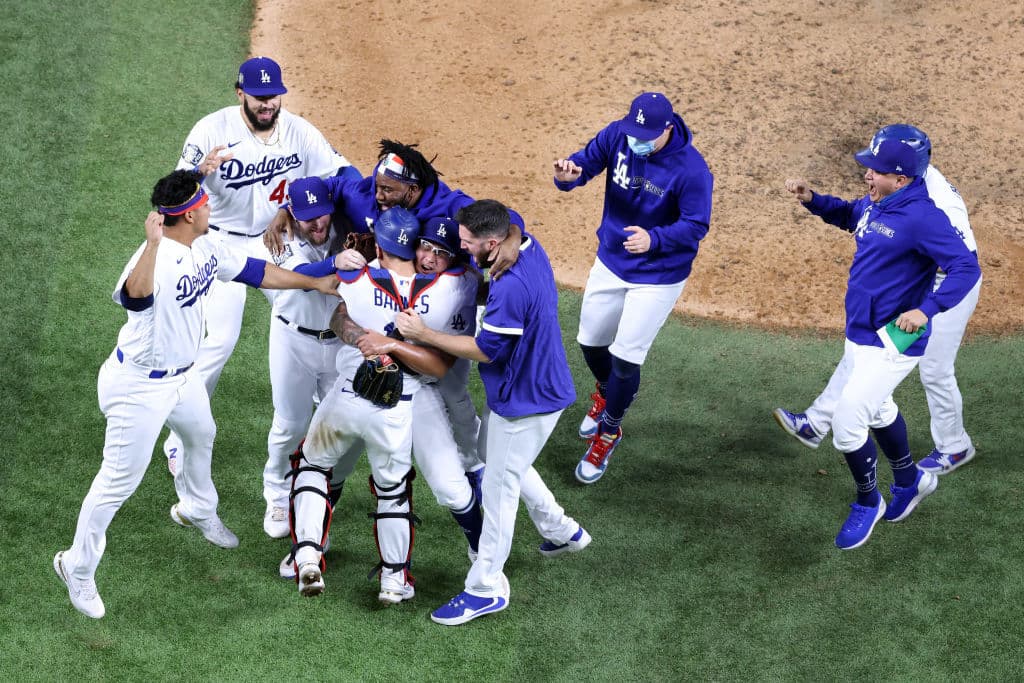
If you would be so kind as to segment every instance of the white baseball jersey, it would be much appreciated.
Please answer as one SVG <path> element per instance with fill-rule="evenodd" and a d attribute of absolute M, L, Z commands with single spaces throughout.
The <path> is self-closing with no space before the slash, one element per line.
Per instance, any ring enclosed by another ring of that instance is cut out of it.
<path fill-rule="evenodd" d="M 291 324 L 314 330 L 329 330 L 331 316 L 338 303 L 337 298 L 315 291 L 295 290 L 284 290 L 276 294 L 273 305 L 273 315 L 285 318 Z M 282 252 L 272 258 L 277 266 L 288 270 L 293 270 L 302 264 L 317 263 L 327 258 L 330 243 L 334 236 L 333 227 L 327 241 L 319 247 L 295 237 L 284 244 Z"/>
<path fill-rule="evenodd" d="M 230 281 L 242 271 L 246 264 L 246 258 L 223 247 L 219 241 L 201 235 L 188 247 L 166 236 L 158 244 L 154 274 L 154 297 L 152 305 L 141 311 L 127 310 L 128 320 L 118 334 L 118 346 L 133 363 L 146 368 L 169 369 L 187 366 L 195 362 L 205 323 L 205 302 L 214 279 Z M 140 258 L 145 247 L 144 243 L 138 249 L 124 269 L 112 294 L 112 299 L 120 305 L 122 288 Z"/>
<path fill-rule="evenodd" d="M 969 222 L 967 209 L 964 201 L 954 186 L 934 166 L 929 165 L 924 176 L 927 191 L 929 196 L 939 209 L 945 213 L 967 246 L 969 250 L 977 252 L 977 244 Z"/>
<path fill-rule="evenodd" d="M 456 334 L 465 330 L 464 313 L 468 301 L 475 299 L 478 280 L 463 268 L 452 269 L 435 276 L 418 275 L 413 277 L 401 276 L 389 270 L 369 266 L 359 271 L 339 271 L 338 293 L 346 301 L 349 317 L 362 327 L 386 334 L 394 329 L 394 320 L 397 313 L 411 307 L 418 313 L 427 327 L 448 334 Z M 352 378 L 363 359 L 355 347 L 345 347 L 338 355 L 339 382 Z M 414 394 L 421 385 L 422 377 L 405 374 L 403 394 Z"/>
<path fill-rule="evenodd" d="M 177 168 L 194 169 L 215 146 L 228 146 L 221 154 L 230 153 L 234 156 L 206 178 L 204 185 L 210 196 L 210 224 L 222 230 L 249 235 L 260 235 L 287 199 L 287 187 L 291 180 L 314 175 L 324 177 L 335 174 L 339 168 L 352 165 L 347 159 L 334 150 L 325 138 L 312 124 L 282 108 L 274 131 L 266 143 L 254 135 L 247 126 L 241 107 L 237 104 L 212 113 L 199 120 L 188 135 Z"/>

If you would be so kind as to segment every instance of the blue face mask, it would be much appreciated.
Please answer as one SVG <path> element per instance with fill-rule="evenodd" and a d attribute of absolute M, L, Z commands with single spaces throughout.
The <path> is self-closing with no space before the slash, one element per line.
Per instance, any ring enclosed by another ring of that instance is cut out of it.
<path fill-rule="evenodd" d="M 646 141 L 641 141 L 634 137 L 627 135 L 627 144 L 634 154 L 645 157 L 651 154 L 655 149 L 657 139 Z"/>

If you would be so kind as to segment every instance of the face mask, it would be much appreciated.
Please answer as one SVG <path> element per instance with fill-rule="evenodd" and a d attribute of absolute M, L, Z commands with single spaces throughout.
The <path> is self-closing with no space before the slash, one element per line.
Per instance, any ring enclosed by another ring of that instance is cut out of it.
<path fill-rule="evenodd" d="M 641 141 L 632 136 L 627 136 L 627 142 L 630 149 L 636 154 L 640 156 L 649 156 L 655 149 L 657 139 L 648 141 Z"/>

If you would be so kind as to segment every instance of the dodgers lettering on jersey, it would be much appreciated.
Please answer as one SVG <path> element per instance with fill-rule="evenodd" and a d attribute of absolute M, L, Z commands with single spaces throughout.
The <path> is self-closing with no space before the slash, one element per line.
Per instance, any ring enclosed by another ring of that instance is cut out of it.
<path fill-rule="evenodd" d="M 449 334 L 457 333 L 451 324 L 458 319 L 457 314 L 467 308 L 467 302 L 475 300 L 478 279 L 464 269 L 454 269 L 435 275 L 402 276 L 390 270 L 378 267 L 376 260 L 370 265 L 358 271 L 338 271 L 339 282 L 338 293 L 346 303 L 349 317 L 361 327 L 386 334 L 394 329 L 394 320 L 398 312 L 410 306 L 419 313 L 426 327 Z M 362 359 L 357 349 L 346 345 L 338 355 L 339 382 L 351 378 Z M 403 393 L 411 394 L 417 391 L 423 379 L 412 375 L 405 375 Z"/>
<path fill-rule="evenodd" d="M 312 124 L 282 108 L 274 131 L 266 144 L 252 133 L 247 126 L 240 106 L 236 105 L 213 112 L 197 122 L 187 137 L 177 168 L 193 169 L 216 146 L 227 146 L 220 154 L 232 154 L 233 158 L 224 163 L 203 182 L 210 196 L 210 224 L 224 230 L 253 235 L 261 233 L 287 199 L 287 186 L 290 181 L 305 176 L 327 176 L 351 165 L 346 158 L 335 151 L 324 137 Z"/>
<path fill-rule="evenodd" d="M 137 365 L 157 369 L 184 367 L 194 362 L 205 327 L 205 301 L 214 279 L 229 281 L 241 273 L 247 258 L 224 247 L 220 242 L 204 236 L 196 239 L 190 248 L 166 236 L 158 244 L 154 274 L 153 305 L 142 311 L 127 311 L 128 319 L 119 332 L 117 344 L 127 358 Z M 123 270 L 112 294 L 113 301 L 120 303 L 122 288 L 143 253 L 145 245 L 141 245 Z"/>

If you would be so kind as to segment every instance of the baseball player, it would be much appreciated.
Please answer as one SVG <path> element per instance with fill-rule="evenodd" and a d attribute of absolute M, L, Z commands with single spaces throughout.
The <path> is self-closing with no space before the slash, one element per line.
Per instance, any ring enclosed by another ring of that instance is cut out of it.
<path fill-rule="evenodd" d="M 269 341 L 269 361 L 274 409 L 273 421 L 268 437 L 268 457 L 263 476 L 266 510 L 263 523 L 265 532 L 273 539 L 289 536 L 288 501 L 291 486 L 286 477 L 291 468 L 291 457 L 305 435 L 313 413 L 313 397 L 321 401 L 337 379 L 336 359 L 341 343 L 330 327 L 330 320 L 337 304 L 337 296 L 327 296 L 315 291 L 290 291 L 281 293 L 274 298 Z M 334 273 L 331 246 L 339 236 L 332 223 L 333 199 L 323 180 L 316 175 L 293 181 L 289 186 L 290 210 L 297 225 L 297 232 L 273 260 L 284 269 L 320 276 Z"/>
<path fill-rule="evenodd" d="M 955 361 L 967 324 L 978 302 L 982 280 L 979 276 L 978 282 L 958 304 L 934 316 L 931 321 L 931 335 L 918 365 L 931 416 L 930 427 L 935 446 L 932 452 L 917 463 L 919 468 L 940 475 L 950 472 L 971 460 L 975 454 L 975 448 L 964 427 L 962 398 L 955 376 Z M 917 156 L 916 175 L 922 176 L 929 196 L 940 210 L 944 212 L 969 250 L 977 257 L 977 245 L 971 228 L 965 203 L 955 188 L 931 163 L 931 143 L 925 132 L 906 124 L 892 124 L 879 130 L 872 138 L 872 148 L 887 139 L 901 140 L 915 149 Z M 840 364 L 824 390 L 804 413 L 795 413 L 779 408 L 774 411 L 775 418 L 782 428 L 808 447 L 816 448 L 831 428 L 832 419 L 839 393 L 846 382 L 847 365 Z M 936 276 L 933 289 L 940 287 L 945 275 L 940 269 Z"/>
<path fill-rule="evenodd" d="M 853 202 L 813 192 L 803 179 L 787 179 L 785 188 L 821 219 L 855 234 L 857 247 L 851 266 L 846 298 L 846 337 L 844 354 L 836 374 L 846 380 L 837 391 L 832 423 L 834 447 L 843 453 L 856 483 L 857 497 L 834 542 L 844 551 L 864 545 L 881 517 L 895 523 L 907 518 L 921 501 L 937 488 L 937 475 L 917 468 L 911 455 L 906 424 L 891 396 L 893 391 L 917 365 L 930 339 L 929 319 L 961 302 L 981 279 L 977 259 L 945 215 L 930 199 L 923 178 L 917 176 L 918 161 L 915 149 L 898 138 L 885 138 L 854 156 L 866 169 L 867 195 Z M 888 505 L 876 487 L 877 451 L 871 433 L 878 442 L 893 471 L 892 497 Z M 940 285 L 933 289 L 937 265 L 947 274 Z"/>
<path fill-rule="evenodd" d="M 240 282 L 253 287 L 316 289 L 324 293 L 333 292 L 332 278 L 317 279 L 284 270 L 227 248 L 220 242 L 206 237 L 210 212 L 209 199 L 198 173 L 179 170 L 157 181 L 150 200 L 157 209 L 146 218 L 146 242 L 138 248 L 118 280 L 112 297 L 127 310 L 128 320 L 118 334 L 117 345 L 100 370 L 98 380 L 99 403 L 107 422 L 102 464 L 82 504 L 72 547 L 54 555 L 54 570 L 66 584 L 72 604 L 85 615 L 100 619 L 106 611 L 93 579 L 106 545 L 105 532 L 117 511 L 137 488 L 149 463 L 159 432 L 165 423 L 177 430 L 187 448 L 174 481 L 179 500 L 170 510 L 175 523 L 198 528 L 209 542 L 226 549 L 238 546 L 238 539 L 217 516 L 218 496 L 211 477 L 211 457 L 216 428 L 210 412 L 209 398 L 195 365 L 208 308 L 210 285 L 215 280 Z"/>
<path fill-rule="evenodd" d="M 177 168 L 196 169 L 207 175 L 204 186 L 210 197 L 212 238 L 221 240 L 232 249 L 262 259 L 270 259 L 261 236 L 279 208 L 286 203 L 288 182 L 306 175 L 361 177 L 344 156 L 337 153 L 314 125 L 282 108 L 281 97 L 286 92 L 279 65 L 268 57 L 253 57 L 240 66 L 235 89 L 238 103 L 207 115 L 194 125 L 185 142 Z M 209 325 L 196 363 L 211 396 L 215 390 L 220 374 L 238 339 L 244 310 L 245 287 L 230 283 L 225 285 L 215 284 L 210 299 Z M 172 432 L 163 446 L 171 472 L 181 448 L 180 439 Z"/>
<path fill-rule="evenodd" d="M 701 154 L 694 148 L 690 131 L 662 93 L 645 92 L 634 99 L 626 117 L 603 128 L 582 150 L 554 162 L 554 184 L 563 192 L 582 186 L 607 169 L 604 212 L 597 233 L 600 245 L 585 288 L 577 339 L 586 362 L 597 382 L 592 405 L 579 428 L 579 436 L 590 442 L 574 473 L 579 482 L 591 485 L 604 475 L 611 457 L 622 438 L 621 423 L 639 388 L 641 367 L 654 340 L 684 288 L 701 240 L 707 234 L 710 220 L 713 178 Z"/>
<path fill-rule="evenodd" d="M 415 463 L 440 505 L 447 507 L 466 536 L 470 560 L 476 560 L 482 520 L 480 502 L 483 496 L 480 487 L 483 465 L 477 453 L 475 429 L 472 446 L 458 443 L 451 427 L 460 413 L 470 416 L 479 425 L 474 405 L 467 389 L 469 360 L 461 357 L 437 383 L 424 383 L 413 397 L 413 452 Z M 531 466 L 522 479 L 521 497 L 535 526 L 544 539 L 539 549 L 545 557 L 555 557 L 567 552 L 579 552 L 591 542 L 591 536 L 572 518 L 567 516 L 535 469 Z M 416 257 L 416 273 L 473 278 L 463 290 L 468 294 L 477 290 L 472 282 L 479 279 L 476 271 L 462 263 L 458 224 L 451 218 L 429 219 L 423 226 Z M 475 335 L 476 300 L 468 296 L 448 326 L 460 334 Z M 283 579 L 294 579 L 297 571 L 290 553 L 281 562 L 278 570 Z M 332 507 L 336 504 L 343 482 L 336 477 L 331 482 Z M 388 338 L 384 345 L 373 349 L 378 353 L 394 353 L 396 339 Z M 377 334 L 366 332 L 368 340 Z"/>
<path fill-rule="evenodd" d="M 306 597 L 323 593 L 323 553 L 330 522 L 329 483 L 333 467 L 343 480 L 350 475 L 364 443 L 371 468 L 370 488 L 377 499 L 374 529 L 379 550 L 380 602 L 391 605 L 413 598 L 415 591 L 409 570 L 413 540 L 412 481 L 412 396 L 421 388 L 422 376 L 442 377 L 452 361 L 432 349 L 405 344 L 392 349 L 395 361 L 406 364 L 408 370 L 399 371 L 400 387 L 390 408 L 371 402 L 372 396 L 362 391 L 359 368 L 363 356 L 385 358 L 376 352 L 382 335 L 391 331 L 396 313 L 403 308 L 414 308 L 445 333 L 453 332 L 449 326 L 472 281 L 459 277 L 417 277 L 413 263 L 420 227 L 414 215 L 398 206 L 383 213 L 374 226 L 380 268 L 368 267 L 358 271 L 338 271 L 338 291 L 344 301 L 332 319 L 332 328 L 346 344 L 359 346 L 361 353 L 346 346 L 338 353 L 338 380 L 316 411 L 294 470 L 292 495 L 294 552 L 299 592 Z"/>
<path fill-rule="evenodd" d="M 396 317 L 396 325 L 405 338 L 433 346 L 451 355 L 478 361 L 489 407 L 481 429 L 482 453 L 487 466 L 482 480 L 484 519 L 478 555 L 466 579 L 465 590 L 430 615 L 434 622 L 446 625 L 457 625 L 507 608 L 511 589 L 502 568 L 510 553 L 521 480 L 539 454 L 564 408 L 576 399 L 562 343 L 557 314 L 557 292 L 549 260 L 540 245 L 528 234 L 524 234 L 519 258 L 501 279 L 491 283 L 479 336 L 448 335 L 429 329 L 417 311 L 406 309 Z M 500 242 L 507 237 L 510 223 L 507 209 L 495 200 L 481 200 L 461 209 L 456 215 L 462 245 L 478 263 L 487 263 Z"/>
<path fill-rule="evenodd" d="M 370 231 L 382 212 L 394 206 L 400 206 L 409 210 L 423 223 L 431 218 L 453 216 L 458 209 L 473 202 L 473 198 L 458 190 L 453 190 L 440 180 L 440 174 L 415 146 L 383 138 L 380 142 L 380 151 L 375 171 L 365 178 L 345 175 L 327 179 L 328 186 L 336 199 L 337 210 L 343 211 L 356 230 Z M 494 262 L 489 264 L 491 277 L 498 278 L 518 257 L 519 240 L 524 224 L 522 217 L 514 211 L 510 210 L 513 227 L 508 240 L 494 253 Z M 268 231 L 266 238 L 268 248 L 273 252 L 279 247 L 279 239 L 275 235 L 276 231 Z M 283 229 L 287 227 L 286 213 L 280 209 L 276 222 Z M 345 264 L 354 269 L 363 265 Z"/>

